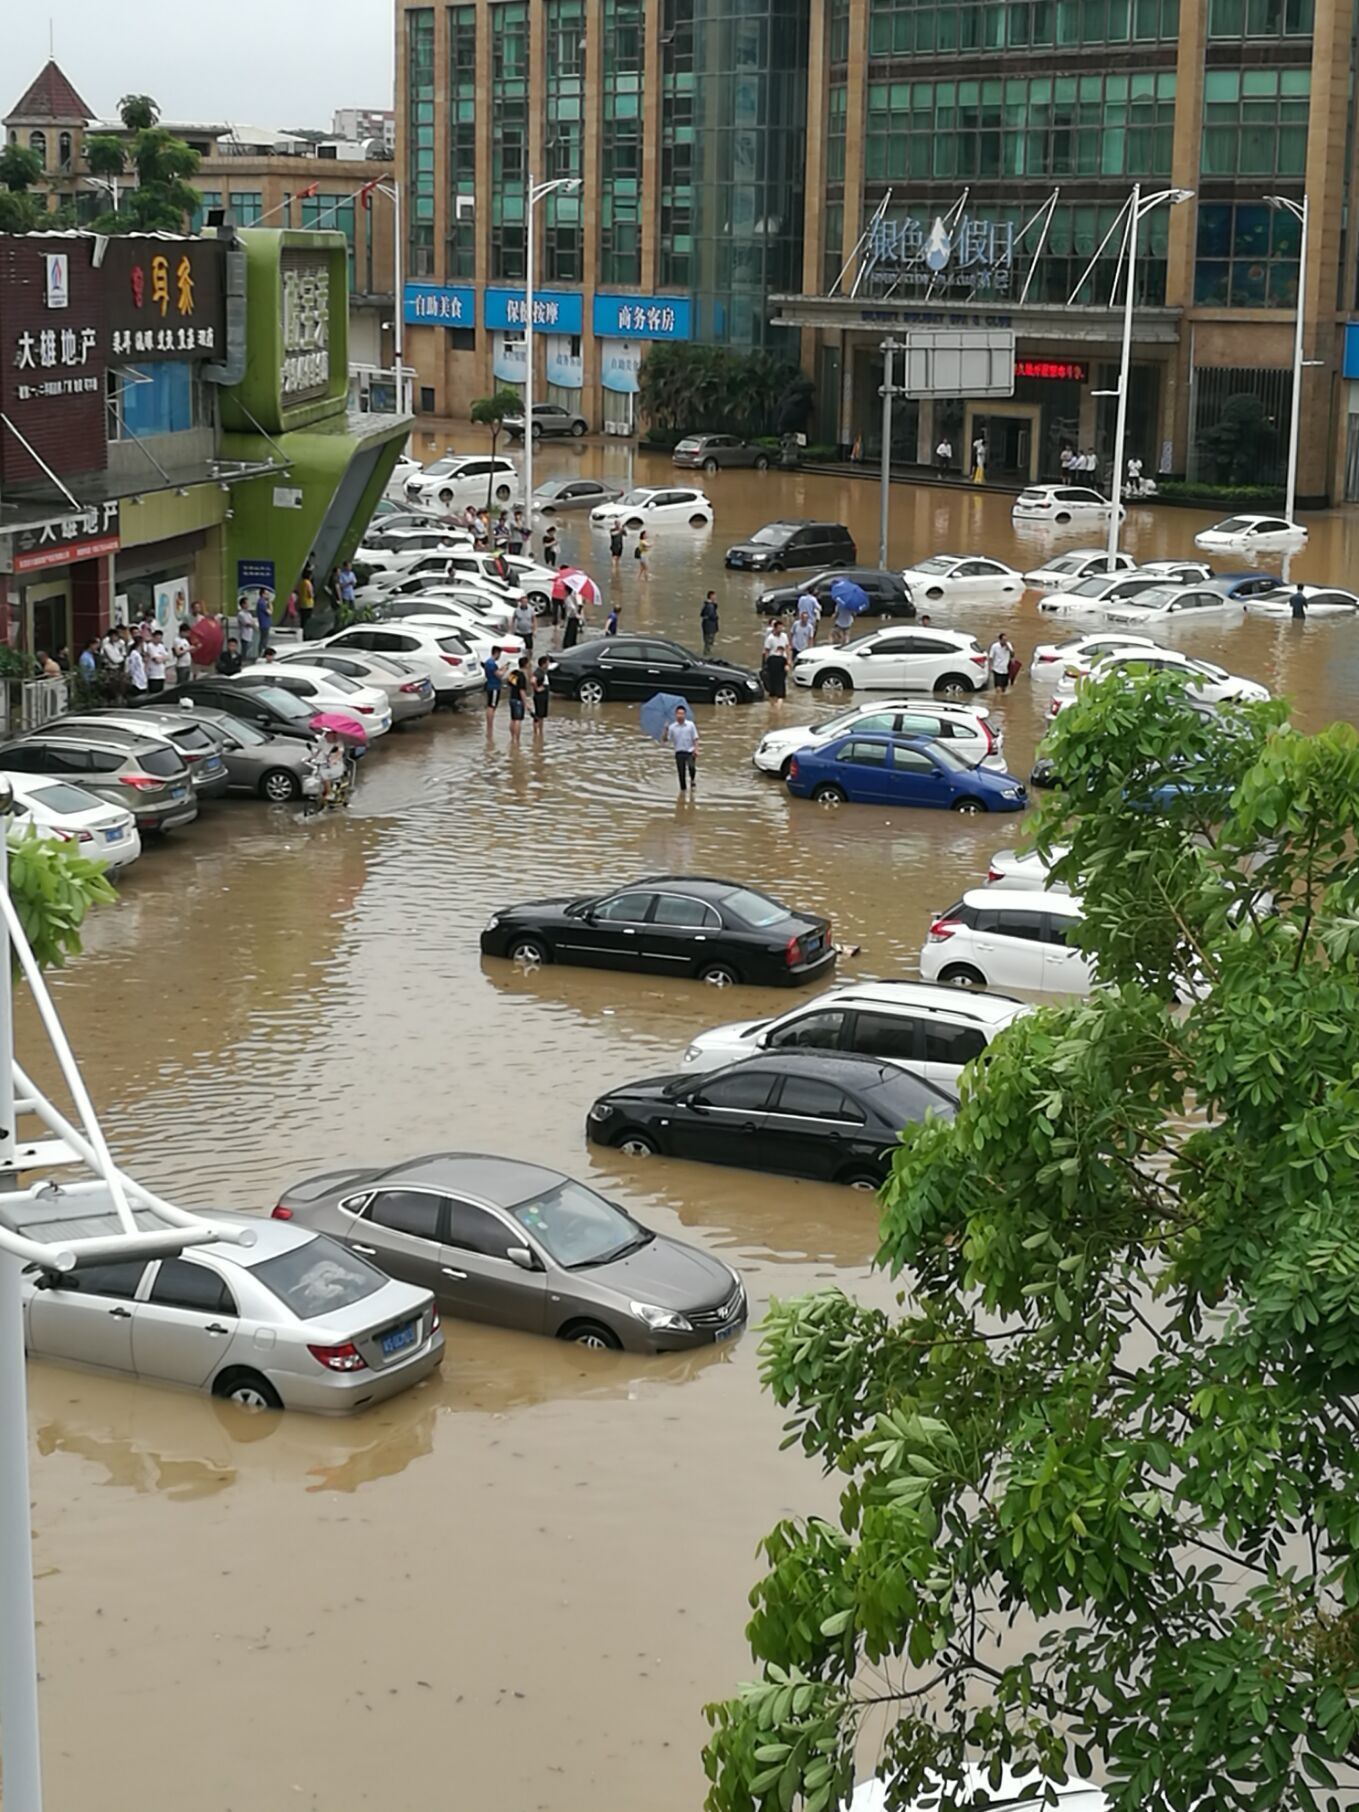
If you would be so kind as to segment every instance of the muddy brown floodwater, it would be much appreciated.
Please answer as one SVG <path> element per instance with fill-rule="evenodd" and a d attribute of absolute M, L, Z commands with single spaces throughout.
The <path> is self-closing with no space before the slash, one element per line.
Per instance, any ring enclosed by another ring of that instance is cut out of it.
<path fill-rule="evenodd" d="M 815 1470 L 779 1448 L 778 1414 L 758 1388 L 756 1335 L 700 1355 L 642 1360 L 450 1322 L 442 1378 L 350 1424 L 292 1415 L 245 1422 L 207 1400 L 36 1365 L 31 1368 L 34 1519 L 49 1803 L 55 1807 L 388 1809 L 422 1803 L 521 1812 L 695 1812 L 702 1799 L 700 1706 L 749 1672 L 742 1632 L 757 1539 L 780 1515 L 831 1501 Z M 380 748 L 346 818 L 303 826 L 290 811 L 232 800 L 148 852 L 89 928 L 88 953 L 56 990 L 118 1155 L 146 1182 L 186 1204 L 269 1210 L 281 1185 L 316 1168 L 460 1147 L 530 1157 L 588 1178 L 656 1228 L 715 1248 L 744 1272 L 757 1318 L 769 1298 L 834 1283 L 884 1304 L 892 1292 L 867 1270 L 876 1235 L 872 1200 L 851 1191 L 696 1165 L 616 1159 L 584 1144 L 583 1113 L 596 1090 L 674 1066 L 698 1029 L 792 1004 L 789 997 L 551 967 L 531 976 L 479 957 L 477 938 L 490 909 L 517 899 L 671 869 L 736 875 L 833 917 L 839 936 L 864 947 L 846 975 L 911 974 L 928 921 L 1021 832 L 1020 820 L 810 806 L 753 773 L 748 757 L 774 708 L 701 709 L 701 796 L 677 807 L 671 763 L 637 732 L 636 707 L 555 704 L 544 746 L 509 749 L 504 712 L 488 745 L 479 711 L 432 720 Z M 604 542 L 580 518 L 561 518 L 562 546 L 623 603 L 623 620 L 694 642 L 704 590 L 720 593 L 723 654 L 757 660 L 756 581 L 723 573 L 724 546 L 780 514 L 845 520 L 874 560 L 878 493 L 868 482 L 737 472 L 708 480 L 716 527 L 656 532 L 647 583 L 630 559 L 612 580 Z M 1247 620 L 1185 631 L 1182 643 L 1292 696 L 1303 729 L 1352 715 L 1359 695 L 1359 623 Z M 900 486 L 894 493 L 892 563 L 971 549 L 1029 566 L 1053 543 L 1018 540 L 1003 496 Z M 537 470 L 667 481 L 669 462 L 616 447 L 543 448 Z M 1359 518 L 1317 518 L 1294 576 L 1352 584 Z M 1050 632 L 1029 599 L 932 613 L 983 638 L 1003 625 L 1023 656 Z M 1142 557 L 1188 555 L 1206 514 L 1133 509 L 1124 539 Z M 1026 774 L 1049 695 L 1025 680 L 996 709 L 1014 766 Z M 426 460 L 460 437 L 450 428 L 414 441 Z M 788 720 L 817 713 L 795 696 Z"/>

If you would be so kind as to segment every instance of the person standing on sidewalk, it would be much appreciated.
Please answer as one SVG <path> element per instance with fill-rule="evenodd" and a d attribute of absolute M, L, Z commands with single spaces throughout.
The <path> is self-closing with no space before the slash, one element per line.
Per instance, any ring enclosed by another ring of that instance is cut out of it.
<path fill-rule="evenodd" d="M 941 474 L 948 472 L 952 465 L 953 459 L 953 448 L 950 440 L 946 434 L 941 439 L 936 449 L 936 469 Z"/>
<path fill-rule="evenodd" d="M 256 644 L 256 659 L 263 659 L 269 648 L 273 622 L 269 591 L 264 587 L 260 587 L 257 595 L 256 606 L 257 637 Z"/>
<path fill-rule="evenodd" d="M 148 693 L 157 694 L 164 692 L 169 655 L 164 643 L 162 630 L 158 627 L 154 631 L 144 650 Z"/>
<path fill-rule="evenodd" d="M 674 750 L 680 793 L 682 797 L 687 791 L 696 797 L 696 756 L 699 740 L 697 725 L 688 718 L 686 706 L 676 706 L 674 718 L 665 733 L 665 741 Z"/>
<path fill-rule="evenodd" d="M 703 641 L 703 652 L 706 657 L 712 653 L 720 627 L 718 606 L 715 592 L 710 589 L 707 593 L 700 610 L 700 623 Z"/>
<path fill-rule="evenodd" d="M 309 556 L 304 566 L 296 595 L 297 613 L 301 638 L 306 641 L 308 634 L 308 628 L 315 605 L 314 567 L 312 558 Z"/>
<path fill-rule="evenodd" d="M 206 678 L 215 672 L 216 663 L 223 650 L 224 638 L 222 627 L 218 620 L 205 614 L 200 603 L 196 599 L 191 606 L 186 634 L 190 645 L 193 677 Z"/>

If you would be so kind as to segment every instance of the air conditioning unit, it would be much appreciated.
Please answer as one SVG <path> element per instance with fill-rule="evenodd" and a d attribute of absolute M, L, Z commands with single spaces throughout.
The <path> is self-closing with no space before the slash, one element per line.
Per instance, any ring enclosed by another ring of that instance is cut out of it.
<path fill-rule="evenodd" d="M 607 435 L 630 437 L 634 431 L 628 423 L 613 421 L 606 421 L 603 425 L 603 432 Z"/>
<path fill-rule="evenodd" d="M 460 195 L 455 196 L 455 218 L 458 222 L 475 219 L 475 195 Z"/>

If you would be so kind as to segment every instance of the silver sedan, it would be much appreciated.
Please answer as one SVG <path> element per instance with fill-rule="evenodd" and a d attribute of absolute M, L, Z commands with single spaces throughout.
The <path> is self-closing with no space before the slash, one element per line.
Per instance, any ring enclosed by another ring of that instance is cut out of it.
<path fill-rule="evenodd" d="M 29 1356 L 206 1392 L 251 1409 L 297 1409 L 332 1415 L 353 1413 L 394 1396 L 423 1380 L 441 1363 L 444 1340 L 431 1292 L 394 1281 L 337 1242 L 310 1230 L 234 1214 L 211 1214 L 213 1224 L 255 1227 L 255 1245 L 215 1244 L 189 1248 L 179 1257 L 85 1265 L 67 1274 L 30 1271 L 24 1279 L 25 1334 Z"/>
<path fill-rule="evenodd" d="M 395 658 L 373 652 L 324 648 L 315 642 L 308 642 L 279 654 L 276 664 L 281 667 L 295 663 L 324 668 L 361 684 L 376 688 L 385 694 L 391 709 L 393 726 L 427 716 L 433 711 L 436 700 L 433 686 L 427 675 Z"/>

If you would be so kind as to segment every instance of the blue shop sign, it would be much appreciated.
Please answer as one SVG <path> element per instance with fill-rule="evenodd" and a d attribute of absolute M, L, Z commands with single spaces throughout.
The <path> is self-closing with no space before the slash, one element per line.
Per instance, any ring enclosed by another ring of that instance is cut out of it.
<path fill-rule="evenodd" d="M 1342 375 L 1347 379 L 1359 378 L 1359 324 L 1346 324 L 1344 338 Z"/>
<path fill-rule="evenodd" d="M 594 298 L 593 323 L 595 336 L 605 338 L 688 341 L 692 336 L 691 302 L 687 296 L 649 296 L 599 294 Z"/>
<path fill-rule="evenodd" d="M 444 286 L 410 282 L 404 288 L 404 319 L 407 324 L 423 324 L 470 328 L 475 325 L 475 290 L 470 286 Z"/>
<path fill-rule="evenodd" d="M 567 292 L 551 289 L 534 291 L 534 330 L 579 336 L 583 331 L 583 299 L 580 292 Z M 523 331 L 526 321 L 526 303 L 524 289 L 488 288 L 484 291 L 483 308 L 484 325 L 490 329 Z"/>

